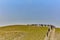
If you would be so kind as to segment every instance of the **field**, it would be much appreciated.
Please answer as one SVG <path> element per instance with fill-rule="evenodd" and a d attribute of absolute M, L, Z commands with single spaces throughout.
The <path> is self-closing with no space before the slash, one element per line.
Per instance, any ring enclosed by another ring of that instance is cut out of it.
<path fill-rule="evenodd" d="M 44 40 L 45 37 L 48 29 L 48 27 L 44 27 L 32 26 L 20 25 L 14 25 L 10 26 L 0 27 L 0 40 Z"/>
<path fill-rule="evenodd" d="M 55 31 L 55 36 L 56 40 L 60 40 L 60 28 L 56 28 Z"/>

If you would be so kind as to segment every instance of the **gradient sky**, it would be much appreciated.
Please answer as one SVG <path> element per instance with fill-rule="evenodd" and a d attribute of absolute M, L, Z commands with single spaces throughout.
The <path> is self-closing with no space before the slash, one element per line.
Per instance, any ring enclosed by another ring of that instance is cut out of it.
<path fill-rule="evenodd" d="M 38 23 L 48 24 L 52 24 L 58 26 L 60 26 L 60 0 L 0 0 L 0 25 L 14 24 L 24 24 L 33 23 L 37 23 L 40 24 Z"/>

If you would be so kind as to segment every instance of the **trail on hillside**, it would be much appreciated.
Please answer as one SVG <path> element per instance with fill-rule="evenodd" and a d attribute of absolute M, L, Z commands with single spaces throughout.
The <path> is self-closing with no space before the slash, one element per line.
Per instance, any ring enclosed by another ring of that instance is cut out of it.
<path fill-rule="evenodd" d="M 44 40 L 56 40 L 55 37 L 55 28 L 49 31 L 51 32 L 48 33 L 48 37 L 47 34 Z"/>
<path fill-rule="evenodd" d="M 53 29 L 50 34 L 50 39 L 48 40 L 55 40 L 55 29 Z"/>

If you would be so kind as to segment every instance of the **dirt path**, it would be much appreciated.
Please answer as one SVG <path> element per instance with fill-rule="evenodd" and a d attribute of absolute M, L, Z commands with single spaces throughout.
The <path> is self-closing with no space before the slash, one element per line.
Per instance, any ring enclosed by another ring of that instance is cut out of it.
<path fill-rule="evenodd" d="M 44 40 L 56 40 L 55 37 L 55 29 L 51 30 L 50 29 L 50 33 L 49 31 L 48 36 L 46 36 Z"/>
<path fill-rule="evenodd" d="M 48 40 L 55 40 L 55 29 L 53 29 L 50 34 L 50 39 Z"/>
<path fill-rule="evenodd" d="M 48 40 L 48 39 L 47 35 L 44 39 L 44 40 Z"/>

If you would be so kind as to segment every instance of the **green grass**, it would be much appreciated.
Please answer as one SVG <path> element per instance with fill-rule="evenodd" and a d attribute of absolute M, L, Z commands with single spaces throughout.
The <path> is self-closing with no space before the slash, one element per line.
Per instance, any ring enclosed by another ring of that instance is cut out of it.
<path fill-rule="evenodd" d="M 42 27 L 32 26 L 20 25 L 11 25 L 13 26 L 9 26 L 1 27 L 0 30 L 0 35 L 2 35 L 7 37 L 4 38 L 8 39 L 7 38 L 9 39 L 7 40 L 13 40 L 14 35 L 16 38 L 17 35 L 18 38 L 18 35 L 22 33 L 24 35 L 26 35 L 24 37 L 19 40 L 44 40 L 44 38 L 46 35 L 48 28 L 49 27 Z M 9 31 L 9 34 L 8 32 L 7 35 L 11 35 L 10 36 L 6 36 L 6 35 L 6 33 L 3 31 L 7 31 L 5 32 Z M 11 32 L 12 31 L 22 31 L 20 32 Z M 19 37 L 20 37 L 20 36 L 19 35 Z M 11 38 L 12 39 L 10 39 L 10 38 Z M 15 36 L 15 35 L 16 35 L 16 36 Z"/>
<path fill-rule="evenodd" d="M 60 28 L 55 28 L 55 38 L 56 40 L 60 40 Z"/>
<path fill-rule="evenodd" d="M 60 28 L 55 28 L 55 30 L 57 33 L 60 32 Z"/>

